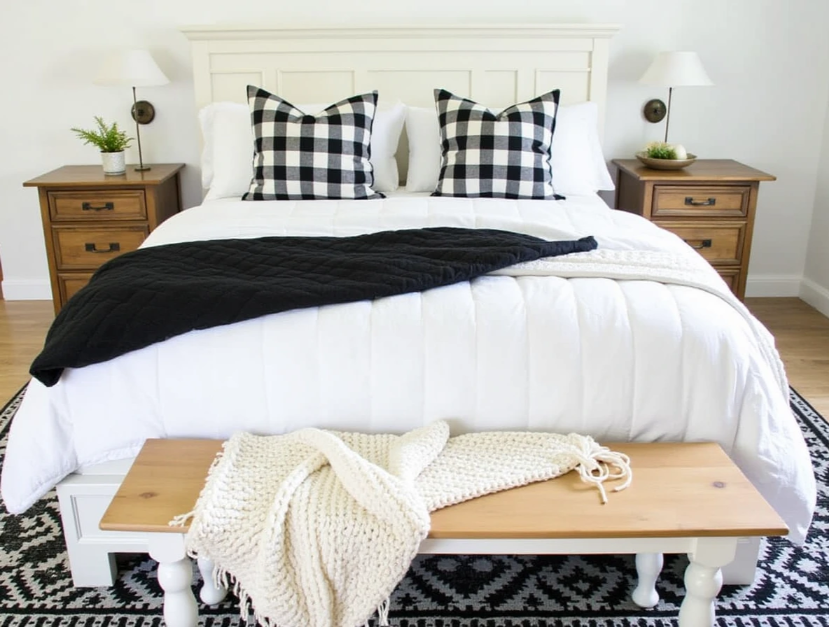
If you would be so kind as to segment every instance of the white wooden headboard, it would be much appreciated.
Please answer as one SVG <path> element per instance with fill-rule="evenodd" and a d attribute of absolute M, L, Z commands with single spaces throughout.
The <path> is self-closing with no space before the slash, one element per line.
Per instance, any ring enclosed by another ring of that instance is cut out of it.
<path fill-rule="evenodd" d="M 433 89 L 440 87 L 492 107 L 505 106 L 528 99 L 556 87 L 562 89 L 562 103 L 592 101 L 599 105 L 600 134 L 604 123 L 609 39 L 620 28 L 615 25 L 574 24 L 560 25 L 531 25 L 321 27 L 195 26 L 182 28 L 182 32 L 191 40 L 196 100 L 199 108 L 212 102 L 227 101 L 245 102 L 247 84 L 258 85 L 296 103 L 326 103 L 375 89 L 379 90 L 381 105 L 399 100 L 413 106 L 434 106 Z"/>

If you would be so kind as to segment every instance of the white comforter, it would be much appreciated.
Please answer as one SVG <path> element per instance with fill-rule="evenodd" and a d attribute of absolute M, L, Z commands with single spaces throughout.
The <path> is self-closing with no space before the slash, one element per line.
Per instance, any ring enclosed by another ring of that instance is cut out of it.
<path fill-rule="evenodd" d="M 277 314 L 238 324 L 186 334 L 102 364 L 66 371 L 57 386 L 48 389 L 33 380 L 13 425 L 2 478 L 2 495 L 10 512 L 22 512 L 66 475 L 83 466 L 133 456 L 147 437 L 227 438 L 235 432 L 280 433 L 307 426 L 347 430 L 400 433 L 439 419 L 448 419 L 454 431 L 528 429 L 589 434 L 601 441 L 708 440 L 719 441 L 787 521 L 795 541 L 803 540 L 815 505 L 814 478 L 805 445 L 781 388 L 746 319 L 720 297 L 698 289 L 644 280 L 497 275 L 423 293 Z M 554 240 L 595 235 L 601 250 L 664 251 L 696 255 L 676 237 L 639 217 L 608 209 L 597 197 L 571 198 L 562 202 L 452 199 L 409 196 L 376 201 L 243 202 L 217 200 L 173 217 L 152 233 L 145 246 L 190 240 L 271 235 L 351 235 L 388 229 L 446 226 L 509 229 Z"/>

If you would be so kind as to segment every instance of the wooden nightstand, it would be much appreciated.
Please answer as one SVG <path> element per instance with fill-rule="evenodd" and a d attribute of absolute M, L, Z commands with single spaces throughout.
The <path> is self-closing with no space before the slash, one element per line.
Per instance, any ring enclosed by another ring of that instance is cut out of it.
<path fill-rule="evenodd" d="M 143 172 L 136 172 L 130 165 L 124 175 L 105 176 L 101 166 L 66 166 L 25 182 L 24 186 L 38 188 L 55 311 L 59 311 L 68 299 L 86 284 L 96 269 L 105 262 L 123 253 L 137 249 L 151 231 L 166 219 L 181 210 L 181 199 L 179 173 L 185 164 L 158 164 Z"/>
<path fill-rule="evenodd" d="M 760 181 L 775 181 L 776 177 L 732 160 L 699 160 L 683 170 L 656 170 L 648 168 L 635 159 L 617 159 L 612 162 L 618 167 L 616 201 L 618 209 L 641 215 L 662 227 L 678 235 L 710 262 L 740 299 L 744 298 L 759 185 Z"/>

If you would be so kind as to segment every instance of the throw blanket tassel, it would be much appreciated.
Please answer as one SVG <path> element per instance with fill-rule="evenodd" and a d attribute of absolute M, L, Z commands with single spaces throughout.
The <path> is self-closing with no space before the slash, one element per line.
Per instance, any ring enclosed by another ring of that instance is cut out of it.
<path fill-rule="evenodd" d="M 194 516 L 196 511 L 192 511 L 176 516 L 168 523 L 169 526 L 174 527 L 184 527 Z"/>
<path fill-rule="evenodd" d="M 195 509 L 189 512 L 175 516 L 168 524 L 168 526 L 175 527 L 184 527 L 195 515 L 196 511 Z M 222 443 L 223 450 L 217 453 L 208 470 L 207 477 L 209 478 L 213 473 L 215 469 L 221 461 L 224 454 L 224 447 L 226 443 Z M 194 551 L 188 551 L 189 556 L 194 559 L 198 557 Z M 200 493 L 199 501 L 203 496 L 205 489 L 204 487 Z M 217 585 L 218 583 L 218 575 L 214 575 L 217 579 Z"/>
<path fill-rule="evenodd" d="M 378 622 L 378 627 L 389 627 L 390 598 L 388 598 L 377 608 Z M 370 624 L 367 622 L 364 627 L 370 627 Z"/>
<path fill-rule="evenodd" d="M 389 627 L 389 621 L 390 598 L 384 601 L 378 608 L 378 622 L 380 627 Z"/>
<path fill-rule="evenodd" d="M 574 455 L 580 460 L 576 469 L 584 483 L 593 483 L 600 492 L 602 504 L 606 504 L 608 499 L 603 483 L 609 480 L 625 480 L 622 484 L 613 488 L 614 493 L 628 488 L 632 481 L 632 473 L 629 457 L 622 453 L 614 451 L 593 442 L 592 450 L 587 453 L 580 451 L 574 451 Z M 611 473 L 611 468 L 617 469 Z"/>

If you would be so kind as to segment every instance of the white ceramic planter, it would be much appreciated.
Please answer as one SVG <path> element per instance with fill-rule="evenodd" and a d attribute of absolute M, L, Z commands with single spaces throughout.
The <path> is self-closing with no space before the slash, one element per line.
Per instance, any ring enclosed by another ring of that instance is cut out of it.
<path fill-rule="evenodd" d="M 125 151 L 119 152 L 101 152 L 103 170 L 106 175 L 117 175 L 124 174 L 126 170 L 125 163 Z"/>

